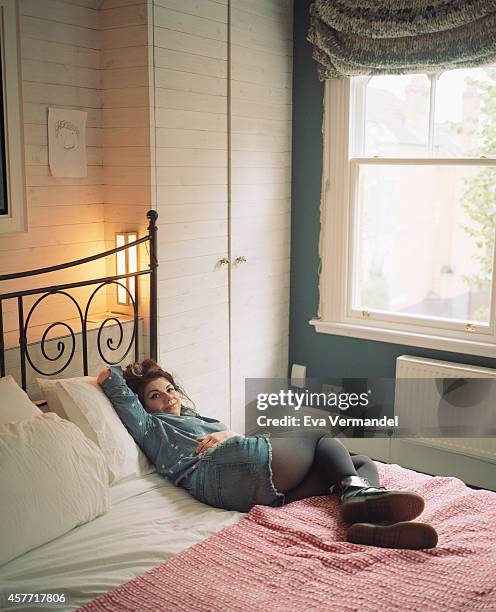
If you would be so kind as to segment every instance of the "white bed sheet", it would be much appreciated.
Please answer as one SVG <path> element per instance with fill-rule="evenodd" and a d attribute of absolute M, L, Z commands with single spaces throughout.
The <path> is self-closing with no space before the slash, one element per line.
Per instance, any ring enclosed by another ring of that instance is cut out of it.
<path fill-rule="evenodd" d="M 155 472 L 146 476 L 128 479 L 117 484 L 111 488 L 112 509 L 106 514 L 80 527 L 11 561 L 0 568 L 0 610 L 45 610 L 49 607 L 38 604 L 9 604 L 6 598 L 9 593 L 65 593 L 66 604 L 50 605 L 52 609 L 72 610 L 98 596 L 154 567 L 173 555 L 202 540 L 223 528 L 239 522 L 245 515 L 238 512 L 221 510 L 198 502 L 184 490 L 174 486 Z"/>

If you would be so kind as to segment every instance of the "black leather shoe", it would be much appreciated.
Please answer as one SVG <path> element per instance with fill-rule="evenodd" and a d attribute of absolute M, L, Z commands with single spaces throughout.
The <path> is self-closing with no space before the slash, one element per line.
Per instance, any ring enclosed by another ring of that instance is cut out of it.
<path fill-rule="evenodd" d="M 399 523 L 379 524 L 355 523 L 347 530 L 347 541 L 351 543 L 375 546 L 379 547 L 401 549 L 412 549 L 416 550 L 433 548 L 437 545 L 438 537 L 436 530 L 430 525 L 418 522 L 397 522 Z"/>
<path fill-rule="evenodd" d="M 383 487 L 372 487 L 368 481 L 358 476 L 352 476 L 341 481 L 341 487 L 342 513 L 344 520 L 350 523 L 378 523 L 382 521 L 393 523 L 412 520 L 421 514 L 424 508 L 424 499 L 419 495 L 412 492 L 400 490 L 390 490 Z"/>

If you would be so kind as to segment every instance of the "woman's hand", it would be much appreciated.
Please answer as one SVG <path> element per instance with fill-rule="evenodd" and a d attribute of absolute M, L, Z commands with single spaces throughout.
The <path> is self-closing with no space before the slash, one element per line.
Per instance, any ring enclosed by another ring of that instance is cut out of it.
<path fill-rule="evenodd" d="M 202 453 L 221 444 L 230 438 L 236 436 L 243 435 L 232 431 L 228 430 L 225 431 L 217 432 L 196 438 L 200 443 L 196 450 L 198 454 Z"/>
<path fill-rule="evenodd" d="M 97 382 L 100 386 L 109 376 L 110 374 L 110 370 L 108 367 L 101 372 L 100 373 L 97 378 Z"/>

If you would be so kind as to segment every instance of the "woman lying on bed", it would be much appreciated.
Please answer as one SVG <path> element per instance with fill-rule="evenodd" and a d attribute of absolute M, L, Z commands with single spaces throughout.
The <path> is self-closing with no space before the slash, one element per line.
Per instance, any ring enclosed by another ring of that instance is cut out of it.
<path fill-rule="evenodd" d="M 128 366 L 123 372 L 119 366 L 101 372 L 97 380 L 126 427 L 160 474 L 167 477 L 172 483 L 185 489 L 197 499 L 212 506 L 245 512 L 257 504 L 276 506 L 313 496 L 339 492 L 343 518 L 351 524 L 346 535 L 349 542 L 395 548 L 431 548 L 437 544 L 437 534 L 431 525 L 411 521 L 423 511 L 425 501 L 416 493 L 400 490 L 388 490 L 380 486 L 377 468 L 368 457 L 361 455 L 352 456 L 340 442 L 318 431 L 296 432 L 295 437 L 273 438 L 247 436 L 231 431 L 220 421 L 200 415 L 180 402 L 188 396 L 175 382 L 172 376 L 151 359 Z M 215 400 L 215 388 L 211 394 Z"/>

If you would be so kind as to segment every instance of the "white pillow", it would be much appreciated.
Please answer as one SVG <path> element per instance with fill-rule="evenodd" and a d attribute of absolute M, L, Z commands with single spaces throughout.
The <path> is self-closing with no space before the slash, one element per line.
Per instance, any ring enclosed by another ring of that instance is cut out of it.
<path fill-rule="evenodd" d="M 58 380 L 54 379 L 47 379 L 37 378 L 36 380 L 41 390 L 43 396 L 48 406 L 49 411 L 53 412 L 62 418 L 69 420 L 64 408 L 62 405 L 57 392 L 57 384 Z M 70 380 L 85 380 L 90 377 L 79 378 L 69 379 Z"/>
<path fill-rule="evenodd" d="M 49 385 L 50 391 L 46 396 L 50 410 L 54 409 L 59 415 L 63 412 L 69 420 L 78 426 L 88 438 L 97 444 L 105 456 L 111 476 L 111 485 L 129 476 L 142 476 L 156 470 L 136 444 L 116 413 L 111 403 L 97 383 L 95 378 L 89 377 L 76 378 L 51 381 Z M 39 379 L 40 386 L 45 390 L 47 382 Z"/>
<path fill-rule="evenodd" d="M 5 377 L 0 379 L 0 423 L 13 422 L 30 418 L 42 413 L 31 401 L 26 393 L 19 386 L 15 380 L 10 374 Z"/>
<path fill-rule="evenodd" d="M 0 488 L 2 499 L 0 506 L 0 565 L 79 526 L 110 510 L 110 496 L 108 484 L 108 473 L 105 459 L 99 448 L 86 438 L 76 426 L 52 413 L 46 413 L 15 423 L 0 424 Z"/>

